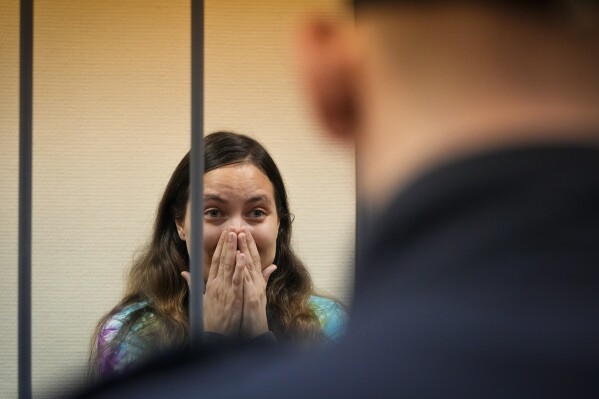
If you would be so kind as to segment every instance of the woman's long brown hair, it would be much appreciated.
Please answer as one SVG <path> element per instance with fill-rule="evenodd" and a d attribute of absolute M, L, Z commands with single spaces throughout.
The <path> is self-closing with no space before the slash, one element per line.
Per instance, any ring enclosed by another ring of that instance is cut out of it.
<path fill-rule="evenodd" d="M 186 345 L 188 336 L 187 285 L 180 272 L 188 270 L 189 259 L 185 242 L 178 237 L 175 221 L 184 219 L 189 195 L 189 173 L 190 165 L 188 152 L 173 172 L 159 205 L 151 239 L 142 254 L 134 262 L 131 269 L 125 295 L 117 305 L 99 321 L 92 339 L 90 355 L 90 376 L 98 376 L 98 359 L 104 351 L 110 352 L 132 332 L 132 328 L 143 319 L 143 328 L 135 332 L 141 340 L 154 348 L 169 348 Z M 279 340 L 301 343 L 317 342 L 323 336 L 317 316 L 309 306 L 308 301 L 313 289 L 311 278 L 306 268 L 291 248 L 292 216 L 289 210 L 287 195 L 281 175 L 274 161 L 262 145 L 250 137 L 229 132 L 216 132 L 205 137 L 205 173 L 223 166 L 244 162 L 253 164 L 266 174 L 273 186 L 276 206 L 280 224 L 276 244 L 275 263 L 278 269 L 271 275 L 267 288 L 267 315 L 270 329 Z M 127 306 L 146 300 L 148 305 L 131 313 L 115 337 L 106 346 L 98 347 L 98 335 L 108 320 Z"/>

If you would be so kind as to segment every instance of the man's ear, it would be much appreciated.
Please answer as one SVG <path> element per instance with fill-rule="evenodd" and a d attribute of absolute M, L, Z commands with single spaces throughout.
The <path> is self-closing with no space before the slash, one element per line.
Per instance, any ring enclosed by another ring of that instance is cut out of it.
<path fill-rule="evenodd" d="M 183 220 L 175 220 L 176 228 L 179 236 L 182 241 L 184 241 L 186 240 L 184 227 Z"/>
<path fill-rule="evenodd" d="M 353 33 L 353 27 L 347 22 L 339 23 L 319 17 L 313 17 L 303 23 L 299 30 L 296 48 L 296 56 L 302 83 L 307 92 L 311 107 L 318 120 L 334 138 L 352 138 L 357 128 L 358 119 L 357 110 L 357 79 L 354 50 Z"/>

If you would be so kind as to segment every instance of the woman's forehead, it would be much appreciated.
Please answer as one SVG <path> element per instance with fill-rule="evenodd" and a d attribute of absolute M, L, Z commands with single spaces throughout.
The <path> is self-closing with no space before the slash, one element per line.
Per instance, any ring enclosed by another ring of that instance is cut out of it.
<path fill-rule="evenodd" d="M 255 201 L 265 200 L 269 202 L 273 200 L 274 190 L 273 185 L 266 175 L 258 168 L 254 165 L 249 163 L 241 163 L 221 167 L 210 171 L 204 174 L 204 199 L 222 200 L 241 199 Z"/>

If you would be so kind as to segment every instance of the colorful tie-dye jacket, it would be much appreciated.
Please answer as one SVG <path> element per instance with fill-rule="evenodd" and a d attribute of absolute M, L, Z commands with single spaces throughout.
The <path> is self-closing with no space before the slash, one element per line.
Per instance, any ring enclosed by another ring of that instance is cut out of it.
<path fill-rule="evenodd" d="M 122 342 L 106 351 L 106 345 L 110 343 L 118 333 L 129 315 L 133 312 L 146 306 L 147 302 L 139 302 L 126 307 L 114 315 L 105 323 L 98 336 L 97 342 L 98 350 L 98 368 L 101 376 L 122 372 L 130 366 L 138 362 L 149 352 L 144 341 L 140 337 L 138 333 L 148 322 L 153 315 L 149 314 L 136 323 Z M 324 334 L 327 339 L 334 340 L 342 334 L 347 318 L 346 310 L 340 304 L 330 299 L 318 296 L 310 296 L 310 305 L 318 316 Z"/>

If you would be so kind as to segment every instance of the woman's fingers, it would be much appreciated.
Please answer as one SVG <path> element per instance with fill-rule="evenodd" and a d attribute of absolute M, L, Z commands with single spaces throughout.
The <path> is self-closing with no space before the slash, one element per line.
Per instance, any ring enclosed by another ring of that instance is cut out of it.
<path fill-rule="evenodd" d="M 209 278 L 212 279 L 216 278 L 218 274 L 220 260 L 225 242 L 227 237 L 227 232 L 225 229 L 221 234 L 214 252 L 212 258 L 211 266 L 209 273 Z"/>
<path fill-rule="evenodd" d="M 247 244 L 249 251 L 250 256 L 252 259 L 254 264 L 255 264 L 259 271 L 261 270 L 261 262 L 260 255 L 258 251 L 257 246 L 254 239 L 249 230 L 245 231 L 246 235 L 246 238 Z"/>
<path fill-rule="evenodd" d="M 245 255 L 239 251 L 237 251 L 236 256 L 236 262 L 233 275 L 232 280 L 233 289 L 242 289 L 243 279 L 244 275 L 247 271 L 246 262 L 247 259 Z"/>
<path fill-rule="evenodd" d="M 251 299 L 256 297 L 258 291 L 256 288 L 252 274 L 246 267 L 243 274 L 243 289 L 244 305 L 244 309 L 248 310 L 248 304 Z M 246 311 L 246 316 L 251 319 L 251 315 Z"/>
<path fill-rule="evenodd" d="M 248 268 L 253 282 L 257 284 L 262 278 L 262 269 L 260 257 L 255 243 L 251 234 L 248 229 L 244 229 L 242 233 L 240 233 L 239 237 L 241 244 L 240 248 L 241 248 L 243 253 L 245 253 L 248 258 Z"/>
<path fill-rule="evenodd" d="M 258 281 L 254 278 L 254 273 L 246 267 L 244 271 L 243 282 L 243 309 L 241 325 L 241 335 L 246 338 L 253 338 L 269 331 L 268 321 L 266 313 L 266 295 L 264 289 L 264 282 Z M 262 279 L 261 275 L 259 278 Z"/>
<path fill-rule="evenodd" d="M 222 271 L 222 277 L 226 283 L 231 281 L 234 271 L 236 263 L 237 245 L 237 235 L 234 233 L 229 231 L 227 234 L 227 241 L 225 245 L 226 253 L 221 257 L 222 261 L 220 266 L 223 270 Z"/>
<path fill-rule="evenodd" d="M 187 271 L 183 271 L 182 273 L 181 271 L 181 276 L 185 279 L 188 285 L 188 288 L 192 287 L 191 286 L 191 276 L 189 272 Z"/>
<path fill-rule="evenodd" d="M 247 258 L 246 261 L 248 269 L 253 270 L 255 266 L 255 264 L 254 260 L 251 256 L 248 244 L 247 237 L 247 233 L 244 231 L 239 234 L 238 239 L 239 249 L 241 253 L 245 254 Z"/>
<path fill-rule="evenodd" d="M 234 338 L 239 337 L 243 312 L 244 294 L 243 274 L 246 269 L 246 259 L 245 255 L 236 250 L 237 241 L 236 234 L 228 231 L 225 234 L 227 238 L 223 246 L 221 257 L 218 259 L 223 261 L 219 266 L 218 276 L 207 284 L 207 288 L 204 300 L 204 321 L 205 331 L 218 333 Z M 230 278 L 224 277 L 230 274 Z"/>

